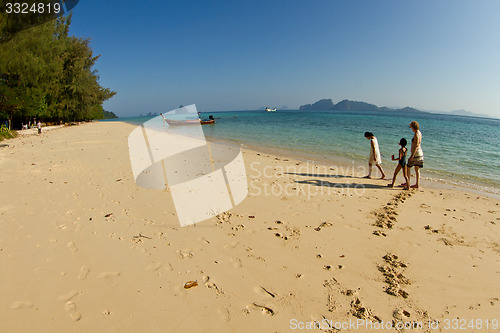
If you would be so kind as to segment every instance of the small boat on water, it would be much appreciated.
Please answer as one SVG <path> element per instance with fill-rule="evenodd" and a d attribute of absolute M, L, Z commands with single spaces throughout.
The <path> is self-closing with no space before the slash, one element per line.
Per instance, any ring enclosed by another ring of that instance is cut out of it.
<path fill-rule="evenodd" d="M 164 120 L 166 121 L 169 126 L 175 126 L 194 125 L 200 124 L 203 125 L 210 124 L 214 124 L 215 120 L 214 119 L 204 120 L 197 119 L 181 120 L 176 120 L 165 118 Z"/>
<path fill-rule="evenodd" d="M 277 109 L 276 108 L 272 109 L 268 107 L 266 107 L 265 111 L 268 112 L 275 112 Z"/>
<path fill-rule="evenodd" d="M 170 117 L 174 117 L 176 115 L 171 116 L 168 118 L 166 118 L 161 112 L 160 115 L 163 119 L 163 125 L 165 125 L 165 121 L 169 126 L 176 126 L 193 125 L 202 124 L 200 125 L 210 124 L 214 124 L 215 120 L 213 116 L 211 115 L 210 114 L 209 119 L 201 119 L 201 111 L 200 113 L 199 111 L 197 116 L 188 116 L 184 113 L 183 112 L 181 117 L 176 117 L 179 119 L 174 119 L 170 118 Z"/>

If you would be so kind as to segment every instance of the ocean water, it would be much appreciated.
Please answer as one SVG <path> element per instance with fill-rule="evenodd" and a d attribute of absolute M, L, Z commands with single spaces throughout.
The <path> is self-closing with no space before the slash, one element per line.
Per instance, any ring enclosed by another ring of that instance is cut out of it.
<path fill-rule="evenodd" d="M 421 175 L 425 178 L 465 186 L 500 194 L 500 120 L 481 118 L 419 113 L 395 114 L 391 112 L 315 111 L 276 111 L 278 112 L 250 111 L 218 112 L 202 113 L 202 118 L 207 118 L 210 113 L 217 119 L 216 124 L 202 126 L 206 137 L 240 144 L 250 147 L 262 147 L 272 151 L 281 152 L 327 164 L 338 162 L 353 162 L 357 164 L 367 164 L 370 146 L 368 140 L 364 138 L 364 132 L 369 131 L 374 133 L 378 140 L 386 174 L 391 177 L 397 162 L 391 161 L 391 154 L 398 155 L 399 141 L 403 137 L 407 139 L 409 149 L 413 132 L 408 126 L 412 120 L 418 120 L 423 137 L 422 144 L 425 160 Z M 145 117 L 116 119 L 123 121 L 139 124 L 149 119 Z"/>

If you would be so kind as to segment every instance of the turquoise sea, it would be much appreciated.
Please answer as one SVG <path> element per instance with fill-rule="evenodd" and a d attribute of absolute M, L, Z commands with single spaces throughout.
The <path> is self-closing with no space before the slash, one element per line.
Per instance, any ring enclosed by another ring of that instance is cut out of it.
<path fill-rule="evenodd" d="M 383 160 L 383 166 L 387 176 L 391 177 L 397 162 L 391 161 L 391 155 L 398 153 L 400 138 L 405 137 L 410 143 L 413 133 L 407 126 L 413 120 L 418 120 L 423 137 L 422 146 L 425 158 L 422 174 L 424 178 L 473 188 L 493 193 L 500 194 L 500 120 L 492 119 L 423 113 L 396 114 L 392 112 L 316 111 L 279 110 L 275 112 L 255 111 L 215 112 L 202 112 L 202 118 L 207 118 L 210 114 L 217 118 L 216 124 L 202 126 L 206 137 L 240 144 L 250 147 L 261 147 L 270 151 L 316 161 L 327 164 L 353 162 L 358 165 L 367 163 L 369 151 L 369 141 L 363 137 L 365 131 L 373 132 L 378 139 Z M 116 120 L 140 124 L 152 117 L 137 117 L 135 118 L 120 118 Z"/>

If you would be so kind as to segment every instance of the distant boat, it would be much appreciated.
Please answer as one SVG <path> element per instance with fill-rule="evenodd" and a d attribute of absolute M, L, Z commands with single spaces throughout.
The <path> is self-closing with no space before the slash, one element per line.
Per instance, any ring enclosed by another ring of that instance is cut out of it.
<path fill-rule="evenodd" d="M 272 109 L 268 107 L 266 107 L 265 111 L 268 112 L 275 112 L 277 109 L 276 108 Z"/>
<path fill-rule="evenodd" d="M 201 113 L 199 111 L 197 117 L 193 116 L 188 117 L 183 114 L 184 115 L 180 118 L 182 119 L 176 119 L 166 118 L 161 112 L 160 115 L 163 119 L 163 124 L 164 126 L 165 122 L 170 126 L 174 126 L 195 125 L 199 124 L 203 125 L 208 124 L 213 124 L 216 122 L 211 114 L 208 119 L 203 119 L 205 120 L 200 119 L 200 117 Z"/>
<path fill-rule="evenodd" d="M 208 124 L 214 124 L 215 120 L 212 119 L 208 120 L 193 119 L 183 120 L 176 120 L 165 118 L 164 120 L 166 121 L 169 126 L 176 126 L 191 125 L 195 125 L 199 124 L 203 125 Z"/>
<path fill-rule="evenodd" d="M 200 119 L 196 119 L 180 120 L 176 120 L 165 118 L 164 121 L 170 126 L 176 126 L 189 125 L 193 125 L 200 124 Z"/>

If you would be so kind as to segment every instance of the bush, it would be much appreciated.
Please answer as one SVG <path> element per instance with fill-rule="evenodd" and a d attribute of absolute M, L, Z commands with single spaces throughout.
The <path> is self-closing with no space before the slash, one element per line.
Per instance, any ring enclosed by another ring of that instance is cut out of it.
<path fill-rule="evenodd" d="M 8 129 L 5 125 L 1 125 L 3 126 L 0 126 L 0 141 L 1 141 L 5 139 L 9 139 L 13 138 L 17 136 L 17 132 L 8 130 Z"/>

